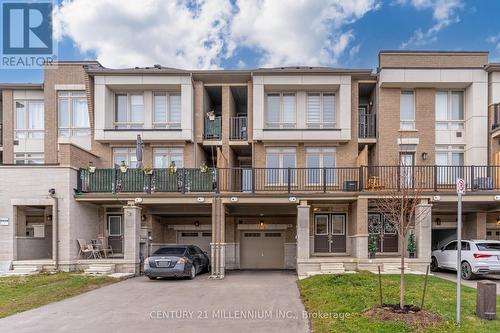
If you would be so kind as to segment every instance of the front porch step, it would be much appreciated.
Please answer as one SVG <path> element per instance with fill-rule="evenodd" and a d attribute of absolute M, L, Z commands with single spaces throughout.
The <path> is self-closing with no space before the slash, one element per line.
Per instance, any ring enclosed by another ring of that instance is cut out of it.
<path fill-rule="evenodd" d="M 387 274 L 400 274 L 401 272 L 401 264 L 399 263 L 384 263 L 383 266 L 383 272 Z M 410 270 L 407 263 L 406 264 L 405 262 L 404 267 L 405 272 L 410 272 Z"/>
<path fill-rule="evenodd" d="M 42 267 L 33 265 L 13 265 L 11 270 L 10 270 L 6 273 L 6 275 L 11 276 L 30 275 L 39 273 L 42 271 Z"/>
<path fill-rule="evenodd" d="M 115 264 L 90 264 L 88 268 L 84 270 L 84 274 L 95 275 L 109 275 L 115 273 Z"/>
<path fill-rule="evenodd" d="M 321 263 L 320 266 L 320 272 L 323 274 L 341 274 L 345 273 L 345 268 L 343 263 Z"/>

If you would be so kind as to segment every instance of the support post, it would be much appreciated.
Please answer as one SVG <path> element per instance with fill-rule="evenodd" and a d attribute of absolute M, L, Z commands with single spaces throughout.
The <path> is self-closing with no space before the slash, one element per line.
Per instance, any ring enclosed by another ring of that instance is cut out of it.
<path fill-rule="evenodd" d="M 415 234 L 417 242 L 417 258 L 425 259 L 430 261 L 432 249 L 431 239 L 432 233 L 431 227 L 432 223 L 431 205 L 426 200 L 417 205 L 415 213 Z"/>
<path fill-rule="evenodd" d="M 139 274 L 140 256 L 140 242 L 141 220 L 141 213 L 142 209 L 140 207 L 133 205 L 128 205 L 123 207 L 124 215 L 123 223 L 124 237 L 124 259 L 127 263 L 127 266 L 130 266 L 129 271 L 132 273 Z"/>

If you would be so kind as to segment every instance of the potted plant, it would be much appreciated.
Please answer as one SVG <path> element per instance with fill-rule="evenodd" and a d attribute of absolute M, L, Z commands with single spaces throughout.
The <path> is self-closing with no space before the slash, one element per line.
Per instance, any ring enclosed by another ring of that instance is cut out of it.
<path fill-rule="evenodd" d="M 208 171 L 208 167 L 205 162 L 202 162 L 201 166 L 200 164 L 200 172 L 202 173 L 206 173 Z"/>
<path fill-rule="evenodd" d="M 126 161 L 121 161 L 120 167 L 120 171 L 123 173 L 126 173 L 128 168 L 128 167 L 125 162 Z"/>
<path fill-rule="evenodd" d="M 87 169 L 90 173 L 95 173 L 96 169 L 96 168 L 93 164 L 93 162 L 89 162 L 89 165 Z"/>
<path fill-rule="evenodd" d="M 176 173 L 177 169 L 177 168 L 174 161 L 172 161 L 169 166 L 168 169 L 169 171 L 170 172 L 168 173 L 172 175 Z"/>
<path fill-rule="evenodd" d="M 408 242 L 407 249 L 409 254 L 409 258 L 415 258 L 416 250 L 416 244 L 415 237 L 414 233 L 410 233 L 408 240 Z"/>
<path fill-rule="evenodd" d="M 377 241 L 376 236 L 372 235 L 370 235 L 368 239 L 368 247 L 369 259 L 375 259 L 375 255 L 377 251 Z"/>
<path fill-rule="evenodd" d="M 146 175 L 151 175 L 153 173 L 153 169 L 152 168 L 148 166 L 144 166 L 143 170 Z"/>

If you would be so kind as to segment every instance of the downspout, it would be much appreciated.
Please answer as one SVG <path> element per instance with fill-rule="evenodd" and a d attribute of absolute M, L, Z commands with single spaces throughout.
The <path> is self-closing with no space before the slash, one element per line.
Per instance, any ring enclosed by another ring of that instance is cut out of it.
<path fill-rule="evenodd" d="M 53 200 L 53 214 L 52 218 L 53 228 L 53 238 L 55 238 L 53 242 L 53 257 L 55 264 L 55 270 L 57 271 L 59 267 L 59 250 L 58 252 L 59 244 L 58 219 L 58 199 L 55 194 L 55 189 L 50 189 L 49 191 L 49 195 Z"/>

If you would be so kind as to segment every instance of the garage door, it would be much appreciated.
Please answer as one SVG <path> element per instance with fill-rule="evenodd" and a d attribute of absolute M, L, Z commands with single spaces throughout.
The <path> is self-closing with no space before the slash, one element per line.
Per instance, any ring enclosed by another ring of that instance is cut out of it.
<path fill-rule="evenodd" d="M 240 267 L 243 269 L 284 269 L 284 233 L 275 231 L 241 231 L 240 252 Z"/>
<path fill-rule="evenodd" d="M 178 239 L 178 244 L 187 245 L 195 245 L 204 251 L 210 254 L 211 231 L 179 231 L 177 241 Z"/>

